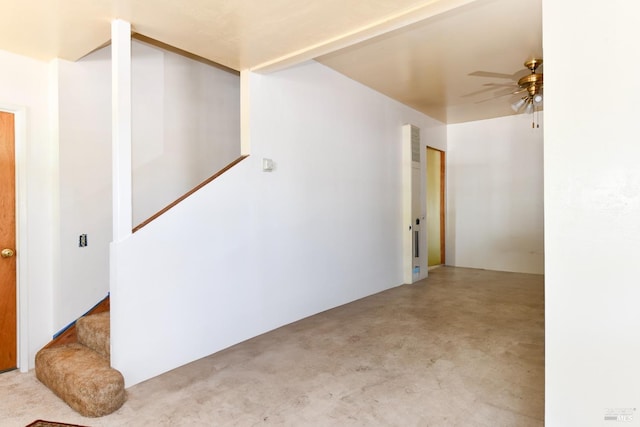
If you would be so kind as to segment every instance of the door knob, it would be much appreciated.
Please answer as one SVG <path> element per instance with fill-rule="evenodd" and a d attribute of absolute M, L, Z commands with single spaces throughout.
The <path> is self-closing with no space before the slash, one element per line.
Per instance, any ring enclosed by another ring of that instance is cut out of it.
<path fill-rule="evenodd" d="M 15 251 L 9 248 L 5 248 L 0 252 L 0 256 L 3 258 L 9 258 L 15 255 Z"/>

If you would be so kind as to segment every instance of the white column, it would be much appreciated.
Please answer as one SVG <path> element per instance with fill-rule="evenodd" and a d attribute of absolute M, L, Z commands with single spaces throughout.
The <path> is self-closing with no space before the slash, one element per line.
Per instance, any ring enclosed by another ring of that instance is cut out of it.
<path fill-rule="evenodd" d="M 120 348 L 122 325 L 119 282 L 118 276 L 120 260 L 119 245 L 132 234 L 132 197 L 131 122 L 131 28 L 130 23 L 116 19 L 112 24 L 112 182 L 113 239 L 110 248 L 110 283 L 111 305 L 111 365 L 117 369 L 121 366 L 122 352 Z"/>
<path fill-rule="evenodd" d="M 132 221 L 131 134 L 131 23 L 116 19 L 112 24 L 112 138 L 113 192 L 113 241 L 118 242 L 132 234 Z"/>

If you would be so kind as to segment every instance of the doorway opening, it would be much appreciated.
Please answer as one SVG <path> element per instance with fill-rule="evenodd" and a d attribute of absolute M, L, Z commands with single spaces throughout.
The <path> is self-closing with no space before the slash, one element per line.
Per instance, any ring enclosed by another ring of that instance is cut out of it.
<path fill-rule="evenodd" d="M 428 265 L 429 268 L 445 264 L 445 152 L 427 146 L 426 174 L 427 188 L 426 200 L 427 210 L 426 220 L 427 224 L 428 243 L 427 247 Z"/>

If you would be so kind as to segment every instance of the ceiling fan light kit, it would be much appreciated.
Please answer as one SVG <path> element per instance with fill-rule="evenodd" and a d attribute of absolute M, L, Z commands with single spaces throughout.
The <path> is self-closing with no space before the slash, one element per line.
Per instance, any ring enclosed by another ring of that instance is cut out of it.
<path fill-rule="evenodd" d="M 532 59 L 524 63 L 525 67 L 529 69 L 531 73 L 519 79 L 517 83 L 520 90 L 528 92 L 524 99 L 526 104 L 535 104 L 535 106 L 540 106 L 543 99 L 542 93 L 543 87 L 543 74 L 536 72 L 538 67 L 542 64 L 542 59 Z"/>
<path fill-rule="evenodd" d="M 528 113 L 533 113 L 534 109 L 533 103 L 532 102 L 528 102 L 524 110 L 525 113 L 530 114 Z"/>
<path fill-rule="evenodd" d="M 524 107 L 525 103 L 526 103 L 527 97 L 524 97 L 520 99 L 513 103 L 512 102 L 511 108 L 516 112 L 520 111 L 520 109 Z"/>
<path fill-rule="evenodd" d="M 537 73 L 538 67 L 543 63 L 542 59 L 532 59 L 524 63 L 525 67 L 529 69 L 531 73 L 519 79 L 517 83 L 520 91 L 527 91 L 526 95 L 511 105 L 512 109 L 517 113 L 521 112 L 529 114 L 538 111 L 543 102 L 543 73 Z M 532 128 L 539 127 L 539 123 L 536 125 L 535 120 L 532 123 Z"/>

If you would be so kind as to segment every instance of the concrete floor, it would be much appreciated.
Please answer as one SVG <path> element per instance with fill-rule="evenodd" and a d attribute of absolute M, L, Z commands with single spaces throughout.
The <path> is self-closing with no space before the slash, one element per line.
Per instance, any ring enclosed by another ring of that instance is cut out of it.
<path fill-rule="evenodd" d="M 538 426 L 544 425 L 544 276 L 446 267 L 429 271 L 429 278 L 416 284 L 395 288 L 297 322 L 235 346 L 130 388 L 126 404 L 114 414 L 98 419 L 85 418 L 75 413 L 35 379 L 33 373 L 21 374 L 14 371 L 0 375 L 0 426 L 24 426 L 37 418 L 93 426 L 244 426 L 267 425 L 312 426 Z"/>

